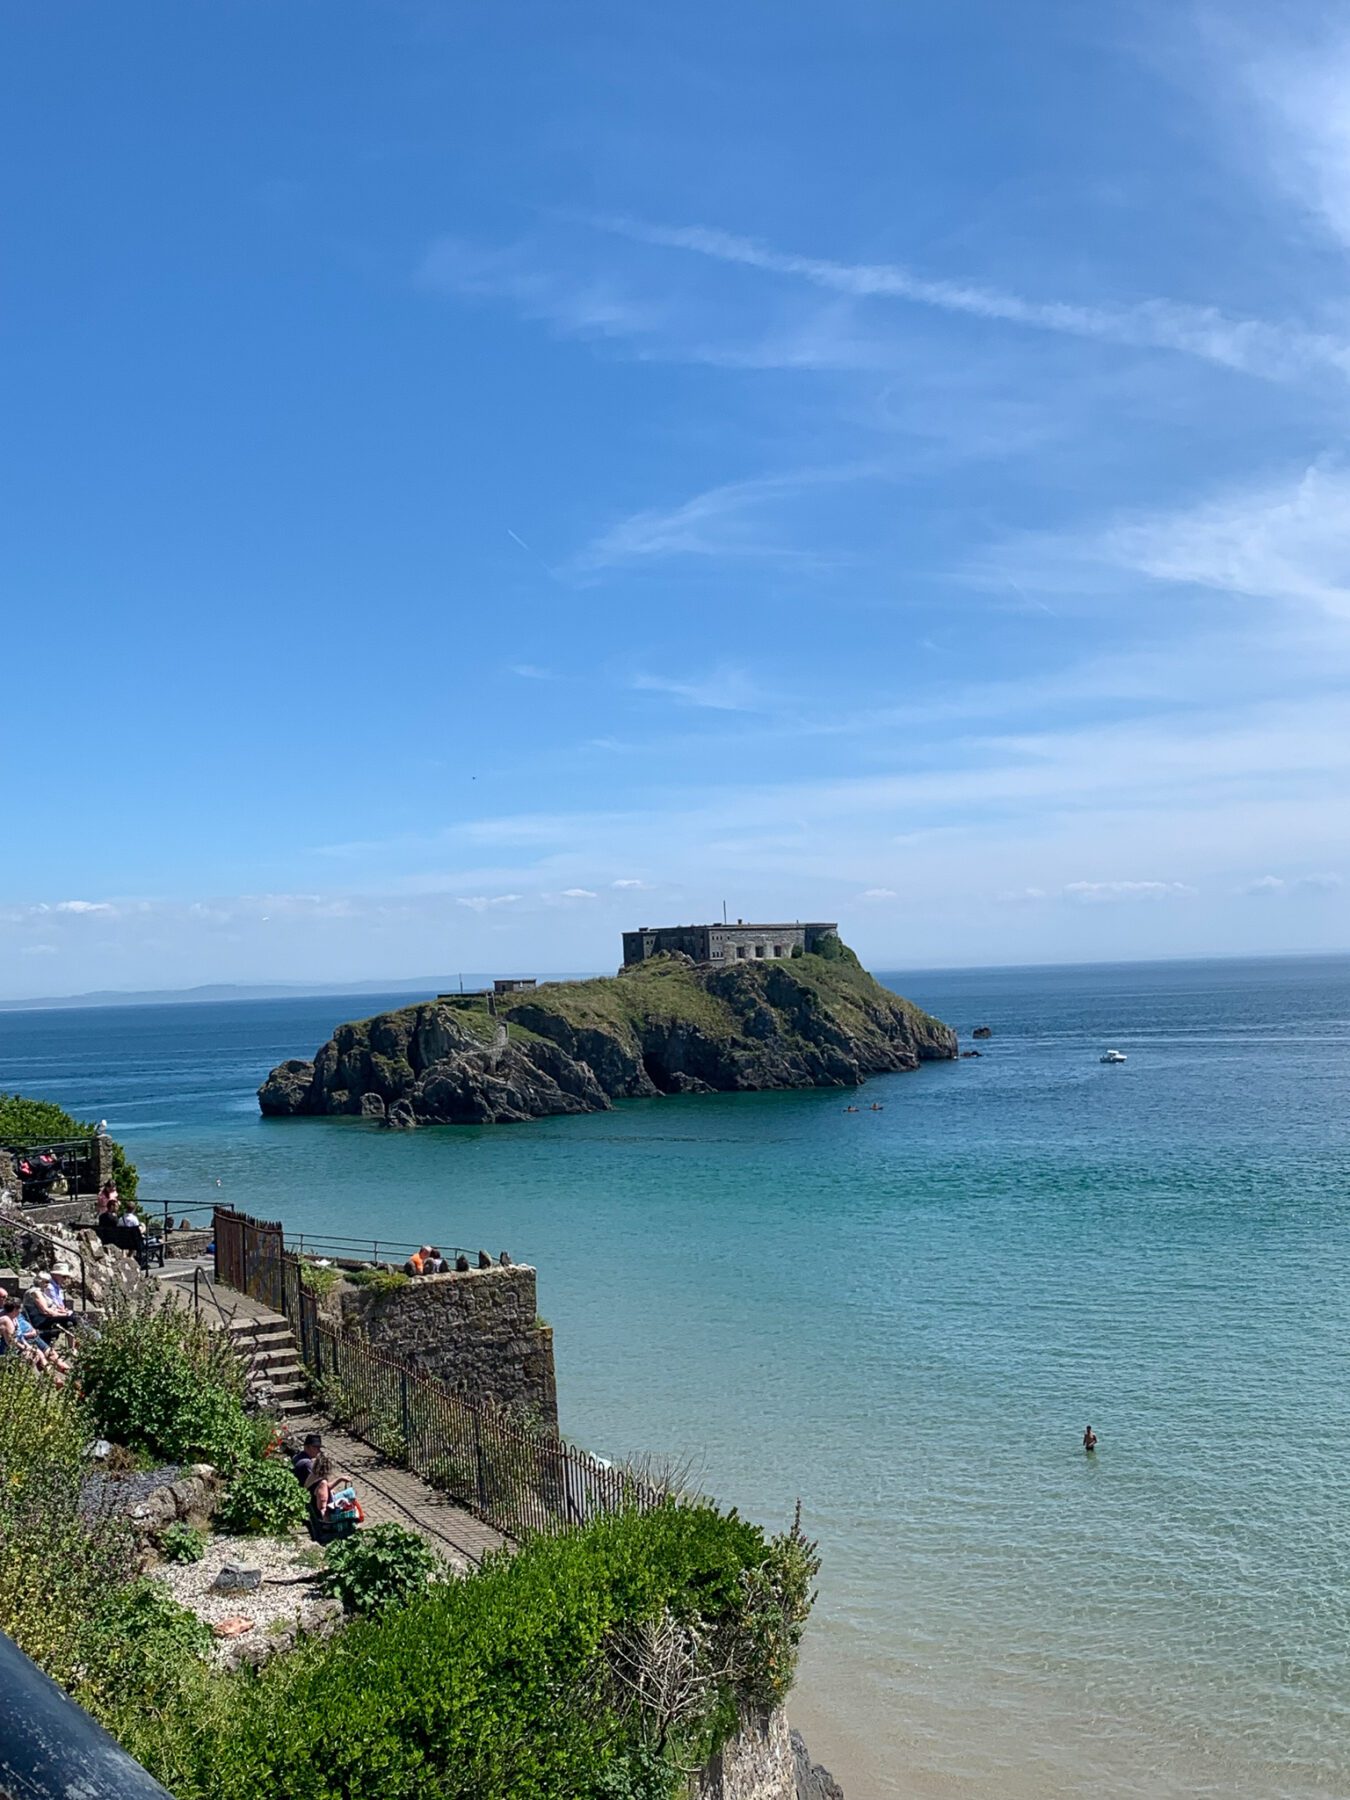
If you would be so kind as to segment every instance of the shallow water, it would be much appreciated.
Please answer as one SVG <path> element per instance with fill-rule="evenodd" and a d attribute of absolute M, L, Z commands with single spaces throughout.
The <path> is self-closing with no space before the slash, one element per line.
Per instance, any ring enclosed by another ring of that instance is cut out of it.
<path fill-rule="evenodd" d="M 110 1124 L 142 1166 L 144 1191 L 182 1205 L 220 1197 L 291 1227 L 503 1247 L 540 1267 L 540 1307 L 555 1325 L 564 1428 L 605 1455 L 647 1448 L 694 1458 L 709 1489 L 770 1523 L 785 1520 L 797 1495 L 825 1556 L 821 1597 L 796 1712 L 855 1800 L 900 1796 L 1239 1795 L 1261 1800 L 1350 1793 L 1350 1538 L 1340 1452 L 1347 1431 L 1350 1115 L 1350 958 L 890 976 L 889 981 L 960 1028 L 994 1026 L 984 1057 L 869 1083 L 884 1112 L 846 1115 L 838 1092 L 634 1102 L 595 1118 L 396 1135 L 346 1121 L 262 1121 L 252 1091 L 276 1060 L 313 1051 L 339 1019 L 378 1010 L 379 1000 L 312 1000 L 0 1015 L 0 1086 L 45 1095 Z M 1095 1460 L 1078 1448 L 1089 1419 L 1102 1438 Z M 1096 1061 L 1108 1043 L 1128 1052 L 1123 1068 Z"/>

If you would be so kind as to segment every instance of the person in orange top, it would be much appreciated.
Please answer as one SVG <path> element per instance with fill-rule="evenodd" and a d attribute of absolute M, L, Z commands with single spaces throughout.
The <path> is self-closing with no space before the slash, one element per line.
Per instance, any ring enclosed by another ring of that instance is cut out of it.
<path fill-rule="evenodd" d="M 410 1276 L 420 1276 L 424 1271 L 425 1261 L 431 1253 L 430 1246 L 423 1246 L 409 1257 L 404 1266 L 404 1273 Z"/>

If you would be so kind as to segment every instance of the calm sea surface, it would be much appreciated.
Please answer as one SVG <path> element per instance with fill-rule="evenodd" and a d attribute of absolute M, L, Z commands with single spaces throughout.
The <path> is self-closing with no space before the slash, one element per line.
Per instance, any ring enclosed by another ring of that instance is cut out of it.
<path fill-rule="evenodd" d="M 1350 958 L 923 974 L 884 978 L 959 1028 L 994 1027 L 984 1057 L 869 1083 L 884 1112 L 846 1115 L 838 1092 L 627 1102 L 608 1115 L 514 1127 L 385 1134 L 353 1121 L 262 1121 L 253 1089 L 283 1056 L 312 1053 L 337 1022 L 385 1003 L 332 999 L 0 1014 L 0 1082 L 108 1121 L 142 1167 L 144 1193 L 182 1205 L 221 1197 L 292 1227 L 502 1247 L 539 1265 L 540 1307 L 555 1326 L 564 1429 L 602 1454 L 665 1450 L 694 1460 L 708 1488 L 766 1522 L 785 1522 L 797 1495 L 825 1557 L 821 1600 L 795 1712 L 854 1800 L 909 1796 L 1343 1796 L 1350 1793 Z M 1095 1461 L 1078 1449 L 1089 1420 L 1102 1439 Z M 1129 1054 L 1123 1068 L 1098 1064 L 1108 1044 Z"/>

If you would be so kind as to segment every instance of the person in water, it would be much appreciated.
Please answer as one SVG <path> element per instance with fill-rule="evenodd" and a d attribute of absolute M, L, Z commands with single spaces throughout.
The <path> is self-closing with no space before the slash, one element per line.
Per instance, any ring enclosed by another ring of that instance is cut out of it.
<path fill-rule="evenodd" d="M 1084 1450 L 1089 1454 L 1095 1451 L 1098 1441 L 1097 1436 L 1090 1425 L 1085 1428 L 1082 1441 Z"/>
<path fill-rule="evenodd" d="M 856 1105 L 849 1105 L 843 1110 L 847 1113 L 857 1113 L 859 1109 Z"/>

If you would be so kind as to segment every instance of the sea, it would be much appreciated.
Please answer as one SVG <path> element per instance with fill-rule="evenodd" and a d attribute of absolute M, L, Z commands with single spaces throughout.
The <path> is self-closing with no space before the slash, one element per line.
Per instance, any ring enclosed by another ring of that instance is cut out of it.
<path fill-rule="evenodd" d="M 824 1562 L 793 1715 L 854 1800 L 1049 1800 L 1062 1796 L 1303 1800 L 1350 1791 L 1350 957 L 892 973 L 881 978 L 960 1030 L 990 1026 L 981 1056 L 869 1081 L 853 1114 L 838 1090 L 624 1102 L 607 1114 L 503 1127 L 381 1132 L 359 1121 L 262 1120 L 254 1091 L 273 1063 L 313 1052 L 341 1019 L 382 1010 L 372 996 L 0 1013 L 0 1083 L 107 1123 L 140 1166 L 144 1196 L 177 1209 L 223 1200 L 302 1232 L 483 1246 L 538 1265 L 540 1309 L 554 1326 L 563 1430 L 605 1457 L 647 1453 L 689 1468 L 704 1489 L 769 1526 L 787 1525 L 797 1500 Z M 1089 1422 L 1101 1444 L 1091 1458 L 1080 1447 Z"/>

